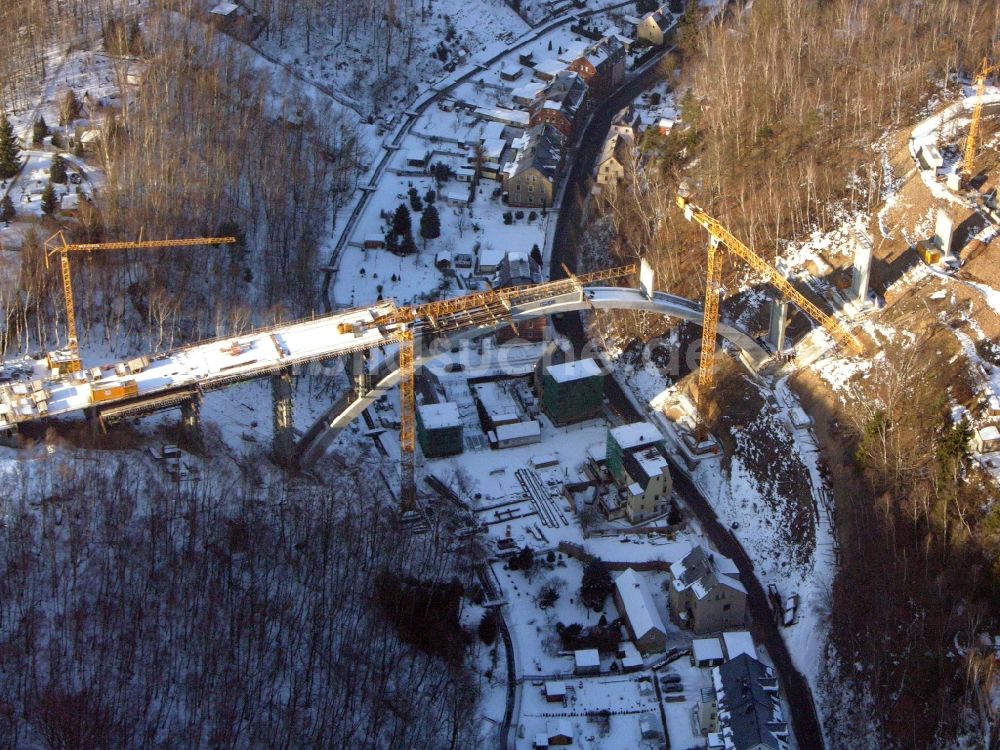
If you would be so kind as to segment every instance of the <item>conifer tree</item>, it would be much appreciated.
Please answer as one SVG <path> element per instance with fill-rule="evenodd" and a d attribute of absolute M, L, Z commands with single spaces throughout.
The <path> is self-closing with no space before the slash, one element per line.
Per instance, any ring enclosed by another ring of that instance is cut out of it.
<path fill-rule="evenodd" d="M 52 183 L 59 184 L 65 184 L 67 177 L 66 163 L 64 157 L 60 154 L 56 154 L 53 159 L 50 166 L 50 179 Z"/>
<path fill-rule="evenodd" d="M 0 202 L 0 220 L 8 224 L 15 217 L 16 213 L 12 199 L 8 193 Z"/>
<path fill-rule="evenodd" d="M 41 206 L 42 212 L 46 215 L 52 215 L 56 208 L 57 200 L 54 188 L 52 183 L 50 180 L 43 191 L 41 198 Z"/>
<path fill-rule="evenodd" d="M 16 175 L 20 167 L 20 147 L 12 125 L 5 114 L 0 117 L 0 179 L 8 179 Z"/>
<path fill-rule="evenodd" d="M 38 120 L 36 120 L 33 126 L 33 143 L 37 145 L 41 144 L 43 140 L 50 132 L 46 122 L 43 116 L 39 116 Z"/>
<path fill-rule="evenodd" d="M 434 239 L 439 237 L 441 233 L 439 214 L 436 207 L 432 204 L 428 204 L 425 208 L 421 216 L 420 225 L 420 233 L 426 244 L 426 240 Z"/>

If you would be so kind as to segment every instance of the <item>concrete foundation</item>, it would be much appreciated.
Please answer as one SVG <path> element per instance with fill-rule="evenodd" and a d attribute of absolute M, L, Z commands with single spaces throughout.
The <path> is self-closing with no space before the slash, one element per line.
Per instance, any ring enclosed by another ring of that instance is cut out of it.
<path fill-rule="evenodd" d="M 272 376 L 273 420 L 273 442 L 272 449 L 275 460 L 281 465 L 290 466 L 295 462 L 295 442 L 293 412 L 292 387 L 292 373 L 289 367 Z"/>

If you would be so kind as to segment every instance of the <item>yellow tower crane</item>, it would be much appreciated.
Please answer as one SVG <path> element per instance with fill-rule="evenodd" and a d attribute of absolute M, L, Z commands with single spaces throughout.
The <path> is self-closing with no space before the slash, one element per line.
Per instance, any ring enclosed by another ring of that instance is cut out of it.
<path fill-rule="evenodd" d="M 103 243 L 71 244 L 67 242 L 63 232 L 59 231 L 49 237 L 44 246 L 46 267 L 49 268 L 49 257 L 59 254 L 62 282 L 66 311 L 67 345 L 62 350 L 48 354 L 48 363 L 50 368 L 57 368 L 62 372 L 76 372 L 81 370 L 82 366 L 79 350 L 69 256 L 70 252 L 184 247 L 205 244 L 231 244 L 236 242 L 236 237 L 195 238 L 163 240 L 145 240 Z"/>
<path fill-rule="evenodd" d="M 633 275 L 638 271 L 634 264 L 580 275 L 538 285 L 506 288 L 478 292 L 461 297 L 398 308 L 362 326 L 366 328 L 380 328 L 399 343 L 400 401 L 400 498 L 403 511 L 414 509 L 416 498 L 415 473 L 415 371 L 414 336 L 434 336 L 477 327 L 492 327 L 511 322 L 513 309 L 520 305 L 555 296 L 577 292 L 583 294 L 583 285 Z M 386 343 L 382 340 L 364 347 L 369 349 Z"/>
<path fill-rule="evenodd" d="M 864 350 L 859 340 L 835 319 L 821 310 L 806 298 L 778 271 L 733 235 L 718 221 L 683 196 L 677 195 L 677 204 L 684 212 L 685 218 L 703 226 L 710 235 L 704 308 L 703 343 L 700 355 L 698 382 L 698 407 L 701 414 L 705 414 L 707 395 L 714 381 L 714 368 L 717 328 L 721 290 L 722 246 L 760 273 L 785 297 L 822 325 L 840 346 L 844 346 L 857 355 Z"/>
<path fill-rule="evenodd" d="M 978 133 L 983 104 L 983 98 L 986 80 L 989 75 L 1000 66 L 990 66 L 987 58 L 983 58 L 979 70 L 975 76 L 976 94 L 976 99 L 966 141 L 962 170 L 962 177 L 967 183 L 971 178 L 975 168 L 975 160 L 978 143 Z"/>

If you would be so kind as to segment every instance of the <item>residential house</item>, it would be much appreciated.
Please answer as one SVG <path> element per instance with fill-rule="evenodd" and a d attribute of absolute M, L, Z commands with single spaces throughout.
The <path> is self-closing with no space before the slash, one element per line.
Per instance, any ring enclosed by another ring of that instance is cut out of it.
<path fill-rule="evenodd" d="M 552 206 L 562 162 L 564 137 L 552 124 L 542 123 L 529 129 L 514 160 L 504 165 L 503 186 L 507 202 L 510 206 L 545 208 Z"/>
<path fill-rule="evenodd" d="M 628 568 L 615 579 L 614 598 L 618 611 L 625 618 L 626 628 L 639 650 L 645 653 L 663 651 L 666 647 L 666 629 L 656 607 L 655 603 L 642 578 L 632 568 Z"/>
<path fill-rule="evenodd" d="M 642 123 L 640 114 L 631 104 L 617 112 L 611 123 L 610 132 L 624 136 L 633 146 L 637 143 L 641 130 Z"/>
<path fill-rule="evenodd" d="M 972 448 L 976 453 L 988 453 L 1000 450 L 1000 429 L 994 425 L 989 425 L 975 429 L 971 442 Z"/>
<path fill-rule="evenodd" d="M 547 702 L 558 702 L 563 703 L 566 701 L 567 693 L 565 682 L 552 680 L 553 681 L 546 681 L 544 685 L 544 693 Z"/>
<path fill-rule="evenodd" d="M 717 666 L 723 664 L 725 660 L 722 645 L 718 637 L 712 637 L 708 638 L 697 638 L 692 640 L 691 653 L 691 665 L 701 668 L 705 668 Z"/>
<path fill-rule="evenodd" d="M 607 37 L 587 48 L 582 54 L 569 64 L 568 69 L 581 75 L 587 84 L 593 97 L 599 99 L 607 96 L 623 83 L 625 78 L 625 48 L 615 37 Z"/>
<path fill-rule="evenodd" d="M 559 73 L 565 69 L 564 63 L 555 59 L 550 59 L 533 66 L 533 76 L 539 80 L 544 81 L 552 81 Z"/>
<path fill-rule="evenodd" d="M 663 438 L 657 427 L 648 422 L 640 422 L 614 428 L 608 432 L 606 462 L 608 469 L 618 484 L 625 508 L 625 514 L 630 523 L 639 523 L 667 511 L 669 498 L 672 492 L 672 482 Z"/>
<path fill-rule="evenodd" d="M 636 26 L 636 36 L 638 40 L 645 41 L 654 46 L 663 46 L 665 39 L 665 35 L 673 23 L 673 17 L 665 6 L 645 14 Z"/>
<path fill-rule="evenodd" d="M 697 545 L 683 558 L 670 566 L 670 585 L 668 589 L 671 615 L 684 627 L 690 628 L 695 634 L 702 634 L 740 625 L 744 622 L 747 592 L 738 578 L 738 572 L 732 560 L 709 552 Z"/>
<path fill-rule="evenodd" d="M 609 186 L 616 185 L 625 178 L 626 171 L 631 165 L 631 147 L 627 138 L 618 133 L 610 132 L 604 143 L 601 154 L 598 159 L 596 173 L 596 184 Z"/>
<path fill-rule="evenodd" d="M 777 677 L 772 669 L 749 655 L 743 654 L 712 670 L 713 689 L 703 691 L 698 711 L 702 733 L 714 735 L 732 750 L 788 750 L 788 728 L 782 712 L 778 691 Z"/>
<path fill-rule="evenodd" d="M 505 253 L 492 283 L 494 289 L 530 286 L 542 282 L 541 269 L 528 253 L 518 251 Z M 501 328 L 496 335 L 498 343 L 503 343 L 514 338 L 537 342 L 544 340 L 547 321 L 543 315 L 535 318 Z"/>
<path fill-rule="evenodd" d="M 583 649 L 574 651 L 574 673 L 578 675 L 599 674 L 601 665 L 599 651 L 596 649 Z"/>
<path fill-rule="evenodd" d="M 543 123 L 548 123 L 554 126 L 566 137 L 570 137 L 581 123 L 584 115 L 587 98 L 587 86 L 581 76 L 573 72 L 562 71 L 540 93 L 529 109 L 529 124 L 533 126 Z"/>

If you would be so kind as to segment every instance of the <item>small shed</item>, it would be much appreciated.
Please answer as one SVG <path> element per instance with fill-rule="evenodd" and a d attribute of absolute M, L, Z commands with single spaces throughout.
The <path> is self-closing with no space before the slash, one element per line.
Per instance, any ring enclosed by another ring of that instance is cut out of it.
<path fill-rule="evenodd" d="M 569 719 L 561 718 L 547 723 L 547 736 L 548 746 L 564 746 L 572 744 L 574 739 L 574 734 L 573 727 Z"/>
<path fill-rule="evenodd" d="M 520 64 L 508 63 L 501 68 L 500 75 L 501 79 L 508 81 L 514 81 L 520 78 L 523 73 L 523 69 Z"/>
<path fill-rule="evenodd" d="M 435 266 L 442 271 L 451 268 L 453 261 L 451 252 L 446 250 L 440 250 L 435 255 Z"/>
<path fill-rule="evenodd" d="M 385 245 L 385 241 L 383 236 L 378 234 L 369 234 L 371 235 L 366 235 L 363 241 L 363 245 L 364 249 L 384 249 Z"/>
<path fill-rule="evenodd" d="M 469 205 L 470 201 L 470 193 L 468 189 L 451 189 L 446 191 L 442 197 L 445 203 L 454 206 L 464 207 Z"/>
<path fill-rule="evenodd" d="M 751 635 L 748 631 L 733 631 L 722 633 L 723 644 L 727 659 L 731 660 L 742 654 L 745 654 L 756 660 L 757 656 L 756 648 Z"/>
<path fill-rule="evenodd" d="M 979 453 L 988 453 L 1000 450 L 1000 429 L 995 425 L 987 425 L 976 429 L 973 435 L 972 442 L 972 446 L 975 451 Z"/>
<path fill-rule="evenodd" d="M 560 681 L 547 681 L 544 685 L 544 693 L 547 702 L 564 702 L 567 695 L 566 686 L 564 682 Z"/>
<path fill-rule="evenodd" d="M 532 444 L 541 442 L 540 423 L 534 420 L 497 425 L 494 431 L 490 431 L 488 436 L 491 447 L 497 449 L 501 449 Z"/>
<path fill-rule="evenodd" d="M 407 166 L 412 167 L 427 168 L 430 158 L 430 153 L 426 147 L 415 147 L 408 152 L 406 159 Z"/>
<path fill-rule="evenodd" d="M 694 639 L 692 642 L 691 657 L 692 664 L 697 667 L 706 668 L 721 665 L 724 661 L 724 656 L 722 646 L 717 637 Z"/>
<path fill-rule="evenodd" d="M 624 673 L 634 672 L 640 670 L 645 666 L 641 655 L 635 644 L 631 641 L 623 641 L 618 648 L 618 656 L 621 668 Z"/>
<path fill-rule="evenodd" d="M 600 657 L 597 649 L 583 649 L 574 651 L 574 673 L 579 675 L 600 674 Z"/>

